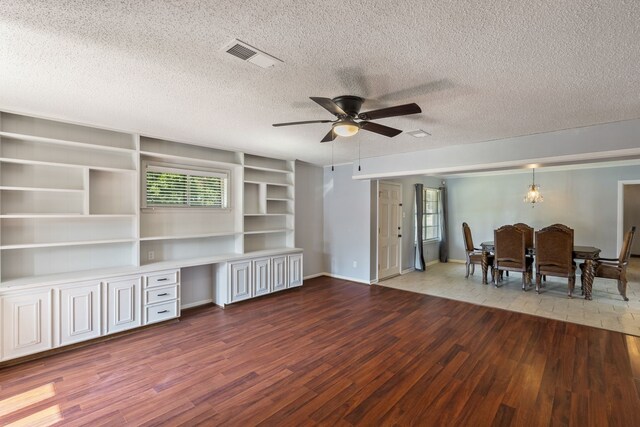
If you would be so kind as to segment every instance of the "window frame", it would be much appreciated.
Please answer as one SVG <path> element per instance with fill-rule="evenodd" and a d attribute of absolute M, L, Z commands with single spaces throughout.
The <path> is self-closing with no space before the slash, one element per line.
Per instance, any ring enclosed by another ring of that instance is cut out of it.
<path fill-rule="evenodd" d="M 232 210 L 232 170 L 226 169 L 210 168 L 190 165 L 159 162 L 144 160 L 141 163 L 141 189 L 140 193 L 141 199 L 141 203 L 140 207 L 142 211 L 178 210 L 190 211 L 223 212 L 227 212 Z M 226 201 L 226 206 L 222 207 L 210 206 L 191 206 L 187 204 L 182 205 L 149 205 L 147 202 L 147 172 L 149 168 L 169 173 L 198 176 L 213 177 L 220 177 L 226 180 L 225 186 L 225 193 L 223 197 Z"/>
<path fill-rule="evenodd" d="M 436 188 L 425 187 L 423 190 L 423 219 L 422 217 L 423 231 L 422 242 L 426 243 L 441 242 L 441 214 L 442 216 L 440 190 Z M 429 226 L 429 228 L 435 228 L 437 231 L 437 237 L 426 238 L 427 232 L 427 216 L 433 216 L 436 220 L 436 226 Z M 427 203 L 433 203 L 436 202 L 436 213 L 427 213 Z M 428 200 L 428 192 L 435 192 L 436 200 Z"/>

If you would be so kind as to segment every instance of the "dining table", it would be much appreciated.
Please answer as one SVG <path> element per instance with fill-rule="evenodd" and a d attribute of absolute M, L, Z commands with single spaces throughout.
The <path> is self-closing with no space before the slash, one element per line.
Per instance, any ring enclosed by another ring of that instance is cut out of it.
<path fill-rule="evenodd" d="M 585 261 L 585 267 L 583 273 L 584 276 L 582 282 L 585 299 L 590 300 L 592 299 L 592 287 L 595 274 L 594 269 L 594 260 L 599 256 L 601 249 L 591 246 L 587 246 L 575 245 L 573 248 L 573 258 L 583 260 Z M 487 277 L 489 264 L 488 259 L 489 255 L 495 251 L 495 245 L 493 241 L 486 241 L 481 243 L 482 255 L 481 268 L 482 266 L 482 284 L 488 284 Z M 528 254 L 535 256 L 535 247 L 526 248 Z"/>

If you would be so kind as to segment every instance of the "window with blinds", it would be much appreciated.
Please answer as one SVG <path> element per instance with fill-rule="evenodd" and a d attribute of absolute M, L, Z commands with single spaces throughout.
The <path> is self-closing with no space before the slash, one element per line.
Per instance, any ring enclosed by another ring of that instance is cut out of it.
<path fill-rule="evenodd" d="M 209 171 L 152 165 L 147 165 L 145 171 L 145 207 L 170 207 L 193 208 L 228 208 L 228 180 L 229 176 L 228 172 Z"/>

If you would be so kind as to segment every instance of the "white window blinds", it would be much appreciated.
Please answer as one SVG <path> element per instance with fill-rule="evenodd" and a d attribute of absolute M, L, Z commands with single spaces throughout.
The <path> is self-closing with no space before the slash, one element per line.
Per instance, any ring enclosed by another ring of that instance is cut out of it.
<path fill-rule="evenodd" d="M 228 208 L 227 194 L 228 173 L 215 172 L 175 168 L 151 165 L 147 165 L 145 174 L 146 182 L 146 196 L 145 201 L 147 207 L 186 207 L 209 208 Z"/>

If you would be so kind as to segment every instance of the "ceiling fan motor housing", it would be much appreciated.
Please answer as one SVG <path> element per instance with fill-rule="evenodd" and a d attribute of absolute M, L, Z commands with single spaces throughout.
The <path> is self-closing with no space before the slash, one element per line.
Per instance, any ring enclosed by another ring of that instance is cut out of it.
<path fill-rule="evenodd" d="M 344 95 L 331 99 L 336 104 L 345 112 L 350 116 L 355 118 L 358 114 L 364 101 L 364 99 L 360 97 L 348 95 Z"/>

